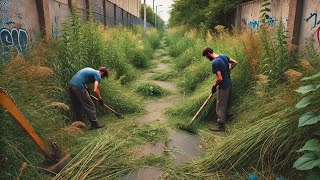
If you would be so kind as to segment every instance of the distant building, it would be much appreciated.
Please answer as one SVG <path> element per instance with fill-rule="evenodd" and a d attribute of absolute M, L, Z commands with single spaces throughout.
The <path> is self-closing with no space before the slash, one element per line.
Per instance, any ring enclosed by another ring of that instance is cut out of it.
<path fill-rule="evenodd" d="M 140 12 L 139 14 L 141 4 L 141 0 L 108 0 L 111 2 L 115 4 L 120 7 L 126 11 L 127 11 L 135 16 L 140 17 Z"/>

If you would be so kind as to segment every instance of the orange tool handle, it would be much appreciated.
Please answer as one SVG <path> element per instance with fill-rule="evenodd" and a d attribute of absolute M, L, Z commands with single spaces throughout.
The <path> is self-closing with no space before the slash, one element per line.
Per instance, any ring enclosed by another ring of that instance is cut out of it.
<path fill-rule="evenodd" d="M 37 145 L 43 154 L 47 157 L 49 157 L 49 155 L 46 149 L 45 145 L 38 135 L 37 135 L 35 131 L 31 125 L 22 114 L 10 97 L 4 92 L 0 90 L 0 105 L 4 107 L 8 112 L 18 123 L 27 133 Z"/>

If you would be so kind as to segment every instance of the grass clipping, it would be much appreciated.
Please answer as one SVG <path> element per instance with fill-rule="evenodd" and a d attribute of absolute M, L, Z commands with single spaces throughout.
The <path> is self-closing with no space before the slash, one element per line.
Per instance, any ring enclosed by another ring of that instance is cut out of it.
<path fill-rule="evenodd" d="M 178 176 L 182 179 L 187 179 L 191 177 L 198 178 L 206 178 L 220 172 L 224 174 L 227 172 L 236 172 L 253 167 L 261 170 L 264 172 L 271 172 L 275 173 L 286 174 L 287 170 L 292 169 L 292 165 L 297 156 L 296 150 L 303 145 L 306 133 L 298 129 L 296 120 L 299 119 L 288 109 L 283 109 L 259 120 L 251 124 L 232 132 L 230 136 L 221 143 L 215 144 L 209 148 L 205 157 L 188 165 L 181 166 L 171 172 L 174 177 Z"/>
<path fill-rule="evenodd" d="M 132 170 L 125 162 L 125 158 L 129 156 L 125 150 L 125 146 L 129 140 L 127 139 L 121 139 L 117 138 L 118 135 L 105 132 L 95 138 L 91 139 L 89 144 L 82 149 L 62 171 L 56 175 L 53 179 L 57 180 L 68 179 L 115 179 L 120 177 L 124 174 Z"/>

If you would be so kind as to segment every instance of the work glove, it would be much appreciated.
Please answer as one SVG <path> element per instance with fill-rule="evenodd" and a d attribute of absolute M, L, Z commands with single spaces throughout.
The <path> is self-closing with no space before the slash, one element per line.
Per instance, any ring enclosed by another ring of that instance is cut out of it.
<path fill-rule="evenodd" d="M 100 106 L 103 106 L 104 104 L 103 100 L 101 99 L 98 100 Z"/>
<path fill-rule="evenodd" d="M 212 95 L 213 94 L 217 91 L 216 86 L 213 85 L 211 91 Z"/>

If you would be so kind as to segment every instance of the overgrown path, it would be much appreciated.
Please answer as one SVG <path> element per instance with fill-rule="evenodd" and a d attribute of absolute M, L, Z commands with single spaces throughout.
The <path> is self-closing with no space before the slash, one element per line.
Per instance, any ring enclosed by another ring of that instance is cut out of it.
<path fill-rule="evenodd" d="M 142 82 L 149 81 L 158 85 L 162 88 L 170 92 L 168 96 L 155 99 L 153 98 L 146 100 L 146 107 L 147 113 L 136 120 L 142 124 L 148 124 L 157 123 L 166 128 L 167 138 L 165 142 L 157 142 L 143 145 L 137 149 L 136 157 L 141 158 L 148 156 L 163 156 L 169 160 L 168 167 L 187 162 L 201 155 L 200 148 L 201 139 L 198 136 L 177 130 L 171 127 L 165 111 L 169 108 L 177 105 L 183 101 L 182 95 L 178 91 L 177 87 L 175 83 L 167 80 L 163 81 L 153 80 L 153 77 L 162 73 L 173 71 L 173 63 L 174 59 L 168 55 L 168 48 L 162 40 L 161 45 L 163 47 L 156 50 L 154 59 L 152 60 L 153 68 L 144 73 L 140 80 Z M 126 179 L 159 179 L 165 171 L 164 167 L 157 167 L 150 164 L 150 166 L 142 168 L 136 169 L 124 178 Z"/>

